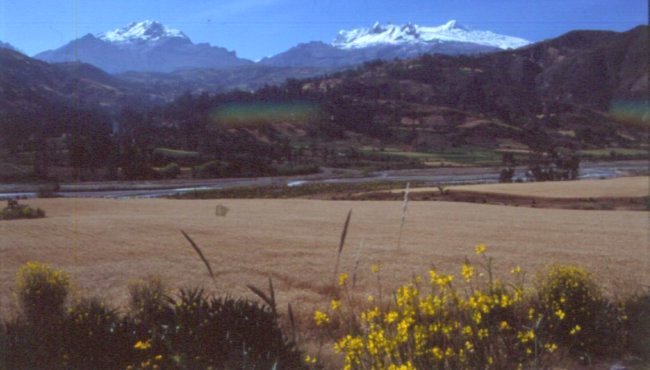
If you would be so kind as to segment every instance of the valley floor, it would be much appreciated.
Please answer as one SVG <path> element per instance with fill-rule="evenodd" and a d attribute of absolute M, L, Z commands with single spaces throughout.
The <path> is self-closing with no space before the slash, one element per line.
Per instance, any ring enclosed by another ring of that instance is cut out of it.
<path fill-rule="evenodd" d="M 444 202 L 409 202 L 400 248 L 397 244 L 402 210 L 402 201 L 331 201 L 296 199 L 198 200 L 138 199 L 134 200 L 75 199 L 32 199 L 24 202 L 47 211 L 45 219 L 0 222 L 0 317 L 16 309 L 13 290 L 17 268 L 27 261 L 40 261 L 68 271 L 81 295 L 100 295 L 113 304 L 127 303 L 129 281 L 156 274 L 175 288 L 199 285 L 232 295 L 253 297 L 246 285 L 266 286 L 268 276 L 273 279 L 280 308 L 291 302 L 301 324 L 309 323 L 314 309 L 323 305 L 331 288 L 340 233 L 348 210 L 353 210 L 340 270 L 353 273 L 356 257 L 360 255 L 356 291 L 361 298 L 377 291 L 377 283 L 370 271 L 371 264 L 382 264 L 382 289 L 386 292 L 415 274 L 424 274 L 433 264 L 440 270 L 454 273 L 466 256 L 474 259 L 473 248 L 478 243 L 486 243 L 498 275 L 507 278 L 510 270 L 516 265 L 529 272 L 528 279 L 549 263 L 571 263 L 583 265 L 611 292 L 628 292 L 650 285 L 649 213 L 636 211 L 562 210 Z M 217 276 L 216 283 L 212 283 L 201 261 L 180 233 L 185 230 L 203 250 Z M 215 216 L 215 207 L 220 204 L 230 209 L 226 216 Z"/>

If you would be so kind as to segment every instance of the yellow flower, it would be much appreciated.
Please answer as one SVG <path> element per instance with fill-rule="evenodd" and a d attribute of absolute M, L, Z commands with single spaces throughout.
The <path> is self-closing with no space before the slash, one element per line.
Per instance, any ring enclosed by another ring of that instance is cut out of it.
<path fill-rule="evenodd" d="M 374 319 L 380 316 L 380 311 L 378 307 L 374 307 L 374 308 L 361 313 L 361 320 L 367 323 L 371 323 L 375 320 Z"/>
<path fill-rule="evenodd" d="M 450 347 L 448 347 L 445 351 L 445 356 L 448 358 L 452 358 L 454 355 L 454 350 Z"/>
<path fill-rule="evenodd" d="M 151 343 L 148 339 L 147 341 L 140 341 L 136 342 L 133 348 L 135 349 L 144 350 L 151 348 Z"/>
<path fill-rule="evenodd" d="M 374 273 L 378 273 L 380 271 L 381 267 L 381 265 L 379 264 L 373 264 L 371 267 L 371 272 Z"/>
<path fill-rule="evenodd" d="M 409 337 L 409 329 L 415 320 L 411 318 L 405 318 L 399 322 L 397 326 L 397 331 L 396 340 L 401 343 L 406 343 Z"/>
<path fill-rule="evenodd" d="M 506 308 L 512 304 L 513 302 L 507 294 L 502 294 L 501 296 L 500 305 L 502 308 Z"/>
<path fill-rule="evenodd" d="M 347 280 L 349 276 L 348 273 L 342 273 L 339 275 L 338 284 L 339 286 L 343 286 L 345 285 Z"/>
<path fill-rule="evenodd" d="M 395 311 L 389 311 L 385 316 L 384 321 L 388 324 L 392 323 L 397 320 L 398 316 L 399 316 L 397 312 Z"/>
<path fill-rule="evenodd" d="M 470 282 L 471 279 L 474 274 L 474 267 L 467 263 L 464 263 L 461 268 L 461 274 L 465 280 L 466 282 Z"/>
<path fill-rule="evenodd" d="M 533 319 L 535 313 L 535 309 L 534 308 L 530 308 L 528 312 L 528 319 L 531 320 Z"/>
<path fill-rule="evenodd" d="M 442 350 L 439 347 L 435 346 L 434 348 L 433 346 L 432 352 L 435 359 L 439 361 L 443 359 L 444 359 L 444 354 Z"/>
<path fill-rule="evenodd" d="M 317 326 L 321 326 L 324 325 L 329 324 L 330 320 L 329 316 L 325 313 L 318 310 L 314 312 L 314 320 Z"/>
<path fill-rule="evenodd" d="M 159 354 L 160 355 L 156 355 L 154 358 L 155 360 L 160 361 L 163 359 L 163 355 Z"/>
<path fill-rule="evenodd" d="M 510 327 L 507 321 L 502 321 L 500 324 L 500 329 L 503 330 L 509 329 Z"/>
<path fill-rule="evenodd" d="M 481 255 L 485 253 L 486 249 L 486 245 L 482 243 L 480 244 L 478 244 L 475 248 L 475 252 L 477 255 Z"/>
<path fill-rule="evenodd" d="M 388 370 L 415 370 L 415 368 L 409 360 L 407 363 L 403 364 L 398 366 L 394 364 L 390 364 L 388 368 Z"/>
<path fill-rule="evenodd" d="M 430 281 L 433 285 L 438 280 L 438 276 L 437 272 L 433 269 L 432 269 L 429 271 Z"/>
<path fill-rule="evenodd" d="M 517 265 L 517 266 L 514 267 L 511 271 L 512 274 L 517 274 L 521 273 L 521 267 Z"/>
<path fill-rule="evenodd" d="M 533 330 L 529 330 L 525 332 L 519 332 L 518 331 L 517 336 L 521 343 L 526 343 L 534 340 L 535 338 L 535 334 Z"/>
<path fill-rule="evenodd" d="M 312 357 L 308 355 L 305 358 L 305 363 L 308 364 L 315 364 L 317 361 L 316 357 Z"/>
<path fill-rule="evenodd" d="M 574 335 L 578 333 L 580 330 L 581 332 L 581 327 L 580 325 L 576 325 L 575 327 L 570 330 L 570 335 Z"/>
<path fill-rule="evenodd" d="M 331 309 L 335 311 L 339 309 L 340 309 L 341 305 L 341 301 L 339 300 L 332 300 L 331 303 Z"/>
<path fill-rule="evenodd" d="M 561 309 L 557 309 L 559 310 L 555 311 L 555 315 L 561 320 L 563 320 L 566 314 Z"/>
<path fill-rule="evenodd" d="M 473 320 L 476 324 L 480 324 L 482 319 L 482 314 L 479 312 L 475 312 L 472 314 L 472 318 Z"/>
<path fill-rule="evenodd" d="M 489 336 L 489 333 L 487 329 L 483 328 L 481 330 L 480 328 L 477 334 L 478 338 L 481 339 L 485 338 Z"/>
<path fill-rule="evenodd" d="M 548 343 L 544 345 L 544 347 L 549 353 L 553 353 L 558 348 L 557 344 L 553 343 Z"/>

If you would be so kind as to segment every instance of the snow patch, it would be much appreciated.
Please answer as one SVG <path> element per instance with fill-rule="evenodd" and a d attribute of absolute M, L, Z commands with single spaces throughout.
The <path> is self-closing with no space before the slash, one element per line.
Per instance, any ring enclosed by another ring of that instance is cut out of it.
<path fill-rule="evenodd" d="M 162 39 L 175 38 L 189 39 L 184 33 L 176 29 L 169 28 L 156 21 L 146 20 L 139 22 L 133 22 L 125 27 L 97 34 L 96 37 L 108 42 L 121 44 L 122 43 L 147 42 L 154 42 Z"/>
<path fill-rule="evenodd" d="M 357 49 L 381 45 L 420 44 L 427 44 L 443 42 L 460 42 L 471 43 L 503 49 L 514 49 L 531 43 L 524 39 L 510 36 L 502 35 L 489 31 L 475 30 L 460 24 L 455 20 L 451 20 L 446 23 L 438 26 L 420 26 L 409 23 L 402 25 L 389 24 L 383 25 L 377 22 L 370 28 L 363 28 L 348 30 L 340 30 L 332 45 L 341 49 Z"/>

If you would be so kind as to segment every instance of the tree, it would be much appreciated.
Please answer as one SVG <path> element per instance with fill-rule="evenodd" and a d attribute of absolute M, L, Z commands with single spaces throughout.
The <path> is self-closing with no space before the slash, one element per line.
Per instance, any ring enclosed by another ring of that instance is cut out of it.
<path fill-rule="evenodd" d="M 569 180 L 573 180 L 577 179 L 579 172 L 580 159 L 575 152 L 564 148 L 552 148 L 545 152 L 539 151 L 531 152 L 529 163 L 529 170 L 527 175 L 534 181 L 546 181 Z"/>

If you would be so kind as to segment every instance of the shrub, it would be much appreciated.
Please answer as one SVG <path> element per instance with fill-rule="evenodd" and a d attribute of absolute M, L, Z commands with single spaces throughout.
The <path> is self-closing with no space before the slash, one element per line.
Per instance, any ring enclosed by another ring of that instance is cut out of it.
<path fill-rule="evenodd" d="M 120 318 L 117 310 L 109 307 L 96 298 L 81 300 L 68 310 L 63 326 L 61 336 L 64 355 L 63 366 L 67 368 L 80 369 L 113 369 L 126 368 L 129 359 L 133 357 L 133 350 L 132 345 L 134 334 L 134 326 L 127 320 Z"/>
<path fill-rule="evenodd" d="M 157 171 L 162 178 L 165 179 L 175 179 L 181 172 L 180 166 L 176 163 L 170 163 L 165 166 L 161 168 Z"/>
<path fill-rule="evenodd" d="M 524 275 L 518 267 L 513 268 L 514 283 L 504 284 L 492 277 L 492 258 L 485 256 L 485 245 L 480 245 L 475 249 L 480 261 L 465 260 L 457 276 L 444 274 L 433 268 L 428 271 L 428 279 L 418 276 L 395 291 L 390 302 L 383 302 L 379 285 L 379 300 L 369 296 L 370 305 L 364 308 L 353 302 L 344 273 L 339 281 L 340 290 L 335 293 L 329 310 L 316 310 L 313 323 L 334 340 L 334 349 L 343 356 L 346 368 L 353 369 L 378 368 L 470 369 L 487 368 L 504 369 L 527 368 L 545 368 L 567 354 L 573 359 L 588 361 L 594 356 L 619 356 L 624 353 L 626 340 L 644 344 L 649 333 L 648 296 L 627 302 L 627 310 L 635 316 L 635 328 L 622 326 L 625 321 L 622 307 L 605 299 L 590 274 L 581 268 L 570 266 L 554 266 L 538 278 L 537 289 L 524 289 Z M 380 268 L 374 265 L 371 270 L 373 274 L 379 273 Z"/>
<path fill-rule="evenodd" d="M 149 328 L 154 327 L 162 322 L 167 321 L 171 313 L 170 303 L 173 301 L 168 295 L 168 289 L 159 277 L 150 276 L 142 280 L 134 282 L 129 285 L 131 315 L 135 322 Z"/>
<path fill-rule="evenodd" d="M 288 340 L 281 330 L 276 312 L 268 306 L 254 301 L 208 296 L 200 289 L 181 290 L 176 298 L 170 297 L 160 279 L 150 277 L 130 285 L 131 310 L 124 315 L 95 299 L 85 299 L 73 305 L 66 311 L 62 309 L 68 283 L 67 274 L 30 262 L 19 271 L 19 290 L 27 292 L 24 307 L 31 307 L 36 301 L 47 307 L 55 307 L 56 315 L 49 313 L 50 321 L 45 321 L 40 310 L 25 309 L 25 316 L 4 323 L 0 327 L 0 368 L 21 369 L 111 369 L 127 368 L 234 369 L 303 369 L 301 354 L 293 341 Z M 65 287 L 66 289 L 55 289 L 51 287 Z"/>
<path fill-rule="evenodd" d="M 416 277 L 393 292 L 393 300 L 387 304 L 370 297 L 371 306 L 360 312 L 336 299 L 332 303 L 329 312 L 317 311 L 314 316 L 315 324 L 334 334 L 335 351 L 344 355 L 345 367 L 351 369 L 374 368 L 472 369 L 485 367 L 508 369 L 540 362 L 549 352 L 553 352 L 556 348 L 548 342 L 546 353 L 542 353 L 544 343 L 537 341 L 534 330 L 534 319 L 520 313 L 525 312 L 521 285 L 507 286 L 492 280 L 491 259 L 484 255 L 484 245 L 478 245 L 476 252 L 481 260 L 474 265 L 467 260 L 461 267 L 462 288 L 455 288 L 455 276 L 441 273 L 434 268 L 428 271 L 428 278 Z M 337 296 L 345 296 L 350 303 L 346 279 L 340 279 L 339 284 L 346 293 Z M 373 265 L 372 272 L 379 273 L 379 268 Z M 478 273 L 478 268 L 483 269 L 486 273 Z"/>
<path fill-rule="evenodd" d="M 281 331 L 275 315 L 269 306 L 261 305 L 254 301 L 226 298 L 207 297 L 201 289 L 181 290 L 173 308 L 172 320 L 160 328 L 159 334 L 152 339 L 150 354 L 160 354 L 168 348 L 173 348 L 174 353 L 163 357 L 163 367 L 199 368 L 211 367 L 219 369 L 242 368 L 258 368 L 299 369 L 304 367 L 301 363 L 301 356 L 294 343 L 288 340 Z"/>
<path fill-rule="evenodd" d="M 34 324 L 46 323 L 54 318 L 63 316 L 64 311 L 64 305 L 68 292 L 70 279 L 68 274 L 60 270 L 52 269 L 46 265 L 36 262 L 28 262 L 20 268 L 16 277 L 19 302 L 28 321 Z"/>
<path fill-rule="evenodd" d="M 19 204 L 17 200 L 8 200 L 7 205 L 0 213 L 0 220 L 26 219 L 41 218 L 45 217 L 45 212 L 39 208 L 32 208 L 28 206 L 23 204 Z"/>
<path fill-rule="evenodd" d="M 626 344 L 629 351 L 646 363 L 650 362 L 650 290 L 647 290 L 643 293 L 634 295 L 628 298 L 625 303 L 625 312 L 627 316 L 625 323 L 625 327 L 627 334 L 627 339 Z"/>
<path fill-rule="evenodd" d="M 537 303 L 538 313 L 541 320 L 540 335 L 566 349 L 573 354 L 589 358 L 594 355 L 611 353 L 615 348 L 614 344 L 622 341 L 617 337 L 621 332 L 621 327 L 617 325 L 618 318 L 622 315 L 615 306 L 607 302 L 592 276 L 581 267 L 573 266 L 555 265 L 550 267 L 547 273 L 539 278 Z"/>
<path fill-rule="evenodd" d="M 22 310 L 23 316 L 5 323 L 5 340 L 7 344 L 7 350 L 6 361 L 9 368 L 40 369 L 53 368 L 45 365 L 54 359 L 62 357 L 62 347 L 59 343 L 65 315 L 64 304 L 68 293 L 69 277 L 66 273 L 35 262 L 28 262 L 20 268 L 17 274 L 17 295 Z"/>

